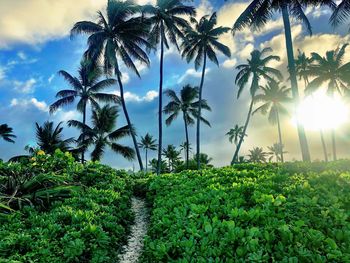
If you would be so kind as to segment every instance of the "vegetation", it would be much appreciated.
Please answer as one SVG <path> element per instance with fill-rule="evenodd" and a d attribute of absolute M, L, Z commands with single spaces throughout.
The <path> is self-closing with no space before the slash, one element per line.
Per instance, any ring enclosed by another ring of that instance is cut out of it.
<path fill-rule="evenodd" d="M 145 154 L 146 170 L 146 174 L 148 170 L 148 151 L 155 151 L 157 150 L 157 146 L 156 141 L 148 132 L 145 136 L 146 137 L 141 137 L 141 141 L 139 144 L 139 146 L 140 148 L 145 150 Z"/>
<path fill-rule="evenodd" d="M 17 137 L 13 134 L 13 129 L 6 124 L 1 124 L 0 127 L 0 137 L 4 140 L 8 142 L 15 143 L 14 139 Z"/>

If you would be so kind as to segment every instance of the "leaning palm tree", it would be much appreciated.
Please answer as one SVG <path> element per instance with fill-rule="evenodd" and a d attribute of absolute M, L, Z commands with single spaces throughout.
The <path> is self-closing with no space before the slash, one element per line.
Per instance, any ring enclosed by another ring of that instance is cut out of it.
<path fill-rule="evenodd" d="M 274 12 L 281 12 L 284 24 L 286 45 L 288 60 L 288 68 L 290 76 L 291 85 L 295 107 L 299 104 L 299 95 L 297 79 L 295 65 L 293 45 L 290 21 L 290 16 L 291 16 L 298 20 L 303 22 L 311 35 L 312 31 L 312 27 L 303 9 L 308 6 L 316 6 L 325 5 L 335 9 L 336 4 L 332 0 L 253 0 L 236 21 L 233 27 L 233 32 L 244 29 L 246 27 L 251 27 L 254 29 L 261 29 L 271 18 Z M 307 140 L 304 128 L 297 119 L 297 124 L 299 139 L 303 161 L 310 161 L 311 159 Z"/>
<path fill-rule="evenodd" d="M 236 149 L 239 141 L 239 140 L 242 136 L 245 137 L 247 136 L 247 134 L 243 134 L 244 126 L 240 126 L 236 124 L 234 127 L 235 128 L 230 129 L 230 131 L 225 134 L 229 137 L 229 139 L 230 143 L 234 143 L 236 147 Z M 237 161 L 236 159 L 235 161 Z"/>
<path fill-rule="evenodd" d="M 163 72 L 164 52 L 164 48 L 170 49 L 169 48 L 172 43 L 179 51 L 178 38 L 183 39 L 184 37 L 183 30 L 190 26 L 184 16 L 191 16 L 195 15 L 195 8 L 192 6 L 184 5 L 182 0 L 157 0 L 155 6 L 147 5 L 144 8 L 144 12 L 150 16 L 148 19 L 151 25 L 151 29 L 149 35 L 149 41 L 154 46 L 160 45 L 160 71 L 159 94 L 159 101 L 158 124 L 159 128 L 158 151 L 158 163 L 161 164 L 162 150 L 162 127 L 163 123 L 162 118 L 163 100 L 162 102 L 163 94 Z M 160 174 L 161 165 L 158 165 L 159 169 L 156 174 Z"/>
<path fill-rule="evenodd" d="M 105 73 L 116 76 L 118 82 L 122 107 L 128 126 L 130 130 L 140 169 L 143 170 L 143 164 L 136 138 L 136 134 L 129 116 L 126 105 L 125 100 L 121 69 L 120 69 L 122 61 L 128 69 L 129 67 L 136 75 L 140 77 L 139 72 L 135 64 L 135 60 L 140 62 L 149 66 L 150 62 L 148 56 L 142 47 L 151 48 L 151 46 L 147 40 L 149 33 L 149 26 L 143 18 L 138 16 L 141 11 L 141 7 L 137 5 L 132 1 L 121 1 L 109 0 L 107 4 L 106 14 L 100 11 L 98 13 L 98 18 L 97 22 L 83 21 L 76 23 L 71 31 L 72 36 L 79 34 L 85 34 L 89 35 L 88 40 L 88 48 L 86 55 L 96 60 L 102 60 Z"/>
<path fill-rule="evenodd" d="M 187 85 L 182 88 L 180 92 L 180 96 L 177 95 L 175 91 L 170 89 L 165 91 L 165 93 L 170 100 L 170 101 L 164 108 L 164 113 L 170 116 L 166 120 L 166 125 L 171 125 L 174 120 L 181 114 L 183 118 L 185 127 L 185 136 L 187 145 L 189 145 L 189 140 L 188 127 L 195 123 L 194 119 L 198 117 L 198 109 L 200 104 L 201 108 L 206 110 L 211 111 L 210 107 L 207 103 L 207 101 L 202 99 L 200 103 L 199 98 L 198 100 L 199 94 L 197 87 L 192 87 L 189 85 Z M 186 165 L 188 169 L 189 155 L 189 148 L 186 151 Z M 210 126 L 210 123 L 205 118 L 201 116 L 200 120 L 207 125 Z"/>
<path fill-rule="evenodd" d="M 259 147 L 255 147 L 251 150 L 249 150 L 249 152 L 248 157 L 250 162 L 257 163 L 264 163 L 268 160 L 266 159 L 268 154 L 268 153 L 263 150 L 263 148 Z"/>
<path fill-rule="evenodd" d="M 10 127 L 6 124 L 1 124 L 0 127 L 0 138 L 8 142 L 15 143 L 14 138 L 16 138 L 16 135 L 13 134 L 13 128 Z"/>
<path fill-rule="evenodd" d="M 266 154 L 270 155 L 269 161 L 271 162 L 273 159 L 274 157 L 276 160 L 276 162 L 283 162 L 283 159 L 281 157 L 286 153 L 288 152 L 284 151 L 284 145 L 279 143 L 274 143 L 273 145 L 268 147 L 269 152 Z"/>
<path fill-rule="evenodd" d="M 281 115 L 288 115 L 288 111 L 285 107 L 284 104 L 291 102 L 292 100 L 289 96 L 291 89 L 284 86 L 281 87 L 279 83 L 274 80 L 270 80 L 266 86 L 261 88 L 262 93 L 255 96 L 255 103 L 263 103 L 252 113 L 254 114 L 258 112 L 262 113 L 264 115 L 268 115 L 268 121 L 273 125 L 277 124 L 279 140 L 279 145 L 283 145 L 281 127 L 280 123 L 280 119 Z M 281 151 L 280 155 L 281 162 L 285 162 L 284 161 L 283 151 Z"/>
<path fill-rule="evenodd" d="M 69 84 L 72 89 L 66 89 L 59 91 L 56 95 L 57 101 L 50 106 L 50 114 L 62 107 L 71 104 L 77 99 L 79 99 L 77 106 L 77 110 L 83 114 L 83 124 L 86 125 L 87 106 L 89 103 L 95 107 L 100 102 L 109 103 L 107 102 L 117 103 L 120 101 L 118 96 L 102 92 L 102 90 L 107 88 L 116 83 L 116 80 L 110 79 L 100 80 L 103 71 L 93 61 L 86 59 L 82 59 L 78 73 L 78 77 L 74 77 L 64 70 L 59 71 L 59 73 Z M 83 164 L 85 160 L 85 152 L 84 147 L 82 147 L 81 160 Z"/>
<path fill-rule="evenodd" d="M 194 60 L 196 71 L 202 64 L 202 73 L 199 91 L 199 101 L 202 101 L 202 97 L 207 60 L 208 59 L 219 66 L 216 52 L 218 51 L 228 57 L 230 57 L 231 53 L 229 48 L 223 44 L 219 42 L 219 37 L 231 30 L 227 27 L 217 26 L 217 16 L 215 12 L 210 16 L 204 16 L 197 22 L 193 17 L 192 20 L 194 27 L 187 29 L 185 40 L 182 45 L 183 51 L 182 56 L 186 58 L 187 62 Z M 200 103 L 199 106 L 197 120 L 196 144 L 197 168 L 200 169 L 200 132 L 201 112 L 202 108 Z"/>
<path fill-rule="evenodd" d="M 146 168 L 146 174 L 148 170 L 148 151 L 156 151 L 157 149 L 157 144 L 155 139 L 153 139 L 153 136 L 148 133 L 143 137 L 142 136 L 139 145 L 140 148 L 145 150 L 145 154 Z"/>
<path fill-rule="evenodd" d="M 312 64 L 310 65 L 308 73 L 310 77 L 315 77 L 309 84 L 306 89 L 306 93 L 310 94 L 321 88 L 323 83 L 327 83 L 327 93 L 334 97 L 337 94 L 343 95 L 349 88 L 350 82 L 349 73 L 350 75 L 350 62 L 344 64 L 344 59 L 346 48 L 348 45 L 347 43 L 340 48 L 331 51 L 327 51 L 324 57 L 317 53 L 312 53 L 311 58 Z M 334 160 L 337 160 L 336 143 L 335 132 L 333 128 L 332 133 L 332 140 L 333 156 Z"/>
<path fill-rule="evenodd" d="M 238 91 L 237 98 L 241 98 L 240 97 L 244 89 L 249 85 L 250 93 L 251 97 L 251 101 L 247 117 L 242 134 L 239 141 L 231 163 L 233 164 L 238 158 L 238 154 L 245 136 L 249 124 L 253 109 L 253 106 L 255 102 L 255 97 L 260 87 L 261 80 L 270 81 L 275 79 L 279 80 L 283 79 L 282 75 L 280 71 L 267 65 L 273 61 L 279 61 L 281 57 L 273 55 L 269 55 L 265 56 L 267 53 L 272 52 L 272 48 L 266 48 L 261 51 L 255 50 L 251 52 L 251 58 L 247 60 L 247 64 L 241 64 L 235 68 L 239 71 L 236 77 L 235 82 L 238 87 Z"/>
<path fill-rule="evenodd" d="M 306 87 L 309 83 L 309 75 L 308 73 L 309 67 L 311 63 L 311 58 L 307 57 L 305 53 L 298 50 L 298 55 L 296 59 L 295 58 L 296 73 L 299 78 L 299 80 L 303 80 L 304 82 L 304 86 Z"/>
<path fill-rule="evenodd" d="M 93 110 L 92 115 L 92 122 L 93 126 L 84 125 L 82 122 L 75 120 L 68 121 L 68 125 L 75 127 L 85 132 L 79 138 L 78 140 L 82 141 L 82 137 L 86 137 L 86 144 L 89 146 L 93 144 L 94 148 L 91 153 L 91 157 L 92 161 L 99 161 L 102 157 L 107 147 L 116 153 L 121 155 L 128 160 L 133 160 L 135 153 L 133 149 L 127 146 L 124 146 L 116 142 L 117 141 L 126 137 L 130 136 L 132 133 L 127 125 L 115 130 L 116 122 L 118 115 L 118 111 L 117 106 L 111 106 L 107 104 L 101 108 L 98 106 Z"/>
<path fill-rule="evenodd" d="M 72 149 L 70 145 L 75 142 L 74 138 L 72 138 L 64 139 L 62 134 L 63 130 L 62 123 L 61 121 L 56 127 L 53 122 L 46 121 L 41 127 L 37 122 L 36 125 L 36 138 L 38 147 L 46 153 L 50 154 L 54 153 L 56 149 L 59 149 L 64 152 L 68 151 Z"/>

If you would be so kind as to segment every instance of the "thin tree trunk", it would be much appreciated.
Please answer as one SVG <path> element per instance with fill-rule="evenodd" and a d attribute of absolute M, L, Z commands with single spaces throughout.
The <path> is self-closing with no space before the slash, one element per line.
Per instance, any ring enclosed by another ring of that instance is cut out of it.
<path fill-rule="evenodd" d="M 85 136 L 86 128 L 85 130 L 86 120 L 86 102 L 85 100 L 83 107 L 84 107 L 83 112 L 83 122 L 84 126 L 82 131 L 83 133 L 82 139 L 83 145 L 83 146 L 81 157 L 81 161 L 83 165 L 85 162 Z"/>
<path fill-rule="evenodd" d="M 123 110 L 129 129 L 130 130 L 134 146 L 136 152 L 137 158 L 139 165 L 141 171 L 143 171 L 143 165 L 142 160 L 139 149 L 138 144 L 136 139 L 136 135 L 132 126 L 128 112 L 126 106 L 125 102 L 123 85 L 121 79 L 121 77 L 118 64 L 116 62 L 116 73 L 120 91 L 121 102 Z"/>
<path fill-rule="evenodd" d="M 231 164 L 234 164 L 237 159 L 238 161 L 238 154 L 245 136 L 247 129 L 247 128 L 249 124 L 252 113 L 254 102 L 254 97 L 253 95 L 249 109 L 248 115 L 247 117 L 243 131 L 237 146 L 236 149 L 236 150 L 232 159 Z"/>
<path fill-rule="evenodd" d="M 160 46 L 161 44 L 160 64 L 160 74 L 159 93 L 159 103 L 158 122 L 159 129 L 158 148 L 158 158 L 157 175 L 160 175 L 161 171 L 161 166 L 162 154 L 161 156 L 162 148 L 162 109 L 163 105 L 162 107 L 163 83 L 163 71 L 164 51 L 164 38 L 163 40 L 164 32 L 163 24 L 161 21 L 161 41 Z"/>
<path fill-rule="evenodd" d="M 187 120 L 185 116 L 185 113 L 184 115 L 184 120 L 185 128 L 186 144 L 185 154 L 186 156 L 185 155 L 186 163 L 186 167 L 188 170 L 189 166 L 189 144 L 188 127 Z"/>
<path fill-rule="evenodd" d="M 284 163 L 284 159 L 283 148 L 282 136 L 280 123 L 279 112 L 277 108 L 276 111 L 277 121 L 278 127 L 279 141 L 281 149 L 281 162 Z"/>
<path fill-rule="evenodd" d="M 335 131 L 333 128 L 331 132 L 332 142 L 333 157 L 333 161 L 337 161 L 337 153 L 336 142 L 336 138 Z"/>
<path fill-rule="evenodd" d="M 320 129 L 320 135 L 323 149 L 325 161 L 328 162 L 328 157 L 326 145 L 324 137 L 323 131 L 324 130 Z"/>
<path fill-rule="evenodd" d="M 146 147 L 145 154 L 146 168 L 146 174 L 148 171 L 148 152 Z"/>
<path fill-rule="evenodd" d="M 200 170 L 200 165 L 201 167 L 200 160 L 200 129 L 201 115 L 202 103 L 201 105 L 202 99 L 202 93 L 204 82 L 205 74 L 207 59 L 206 50 L 204 50 L 204 60 L 203 64 L 201 80 L 199 92 L 199 104 L 198 109 L 197 124 L 196 143 L 197 163 L 197 169 Z"/>
<path fill-rule="evenodd" d="M 296 108 L 299 102 L 299 96 L 297 79 L 296 74 L 294 55 L 290 21 L 289 17 L 289 13 L 287 4 L 282 4 L 282 14 L 284 23 L 286 44 L 288 59 L 288 67 L 290 75 L 291 85 L 294 100 L 295 104 L 295 111 L 296 113 Z M 296 115 L 299 140 L 302 156 L 303 161 L 309 162 L 311 159 L 309 150 L 308 143 L 304 128 L 300 122 L 297 115 Z"/>

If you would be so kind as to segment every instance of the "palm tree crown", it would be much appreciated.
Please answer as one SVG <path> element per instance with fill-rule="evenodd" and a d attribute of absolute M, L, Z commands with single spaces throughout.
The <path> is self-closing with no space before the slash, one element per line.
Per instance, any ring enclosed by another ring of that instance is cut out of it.
<path fill-rule="evenodd" d="M 311 58 L 307 57 L 305 53 L 298 50 L 298 55 L 296 59 L 295 58 L 296 72 L 299 77 L 299 80 L 304 80 L 305 88 L 309 83 L 309 75 L 308 73 L 309 67 L 311 63 Z"/>
<path fill-rule="evenodd" d="M 13 129 L 6 124 L 1 124 L 0 127 L 0 137 L 4 140 L 8 142 L 15 143 L 14 138 L 16 138 L 16 137 L 13 133 Z"/>
<path fill-rule="evenodd" d="M 249 152 L 248 157 L 250 162 L 257 163 L 264 163 L 268 160 L 266 160 L 268 153 L 267 153 L 263 150 L 264 149 L 260 147 L 256 147 L 251 150 L 249 150 Z"/>
<path fill-rule="evenodd" d="M 140 140 L 139 146 L 140 148 L 145 150 L 145 154 L 146 168 L 146 173 L 148 169 L 148 151 L 156 151 L 158 146 L 155 139 L 153 139 L 153 136 L 148 133 L 143 137 L 141 137 L 141 142 Z"/>
<path fill-rule="evenodd" d="M 243 136 L 243 135 L 244 126 L 240 126 L 236 124 L 234 127 L 235 128 L 230 129 L 230 131 L 225 134 L 229 137 L 229 140 L 230 142 L 235 144 L 236 145 L 238 144 L 239 138 Z M 247 136 L 246 133 L 244 136 Z"/>

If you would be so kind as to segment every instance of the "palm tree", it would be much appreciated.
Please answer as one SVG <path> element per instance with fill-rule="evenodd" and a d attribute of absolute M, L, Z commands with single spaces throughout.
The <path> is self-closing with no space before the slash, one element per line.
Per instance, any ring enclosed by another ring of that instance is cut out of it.
<path fill-rule="evenodd" d="M 4 140 L 8 142 L 15 143 L 14 138 L 16 138 L 16 135 L 13 134 L 13 129 L 6 124 L 1 124 L 0 127 L 0 137 Z"/>
<path fill-rule="evenodd" d="M 270 80 L 265 87 L 261 87 L 262 93 L 255 96 L 255 103 L 263 102 L 263 104 L 256 109 L 253 113 L 254 114 L 258 112 L 262 113 L 264 115 L 268 114 L 268 121 L 273 125 L 277 124 L 278 130 L 279 141 L 279 145 L 283 145 L 280 121 L 280 115 L 288 115 L 288 111 L 283 104 L 293 101 L 289 96 L 291 89 L 284 86 L 281 87 L 279 83 L 274 80 Z M 280 155 L 281 162 L 284 162 L 283 150 Z"/>
<path fill-rule="evenodd" d="M 139 146 L 140 148 L 145 150 L 145 154 L 146 168 L 146 174 L 148 170 L 148 150 L 152 151 L 156 151 L 157 149 L 157 147 L 156 140 L 152 138 L 154 137 L 148 133 L 144 136 L 146 137 L 141 137 L 141 141 L 139 144 Z"/>
<path fill-rule="evenodd" d="M 299 80 L 303 80 L 304 81 L 305 89 L 309 82 L 309 76 L 308 72 L 310 64 L 311 64 L 311 58 L 307 57 L 305 53 L 298 50 L 298 55 L 296 59 L 295 58 L 296 73 L 298 77 L 299 75 Z"/>
<path fill-rule="evenodd" d="M 63 153 L 64 152 L 71 150 L 70 144 L 74 143 L 75 142 L 74 138 L 64 139 L 63 138 L 62 132 L 63 132 L 62 122 L 60 122 L 55 128 L 53 122 L 46 121 L 41 127 L 37 122 L 36 125 L 36 134 L 37 144 L 41 150 L 48 154 L 52 154 L 54 153 L 56 149 L 60 149 Z"/>
<path fill-rule="evenodd" d="M 325 57 L 323 57 L 317 53 L 311 53 L 311 59 L 312 63 L 309 68 L 308 72 L 309 76 L 314 78 L 309 84 L 306 89 L 306 93 L 310 94 L 322 87 L 322 84 L 327 83 L 327 93 L 334 97 L 337 94 L 343 95 L 349 88 L 350 82 L 349 73 L 350 75 L 350 62 L 344 63 L 344 59 L 346 48 L 348 45 L 347 43 L 340 48 L 331 51 L 327 51 Z M 333 128 L 332 133 L 332 140 L 333 156 L 334 160 L 337 160 L 336 145 L 335 131 Z"/>
<path fill-rule="evenodd" d="M 342 0 L 335 9 L 330 19 L 331 24 L 335 27 L 338 26 L 343 23 L 347 22 L 350 15 L 350 1 L 348 0 Z"/>
<path fill-rule="evenodd" d="M 136 75 L 140 77 L 139 71 L 135 65 L 134 60 L 138 61 L 149 66 L 150 62 L 146 52 L 141 48 L 152 48 L 147 39 L 149 32 L 149 26 L 143 18 L 138 16 L 142 8 L 131 1 L 117 1 L 109 0 L 107 4 L 106 15 L 99 11 L 97 23 L 89 21 L 81 21 L 76 23 L 71 31 L 72 36 L 83 33 L 89 35 L 88 40 L 88 49 L 85 54 L 95 60 L 101 59 L 103 63 L 105 73 L 112 74 L 116 76 L 118 82 L 122 107 L 128 126 L 130 130 L 140 169 L 143 170 L 143 165 L 136 137 L 135 131 L 133 127 L 126 107 L 122 77 L 120 69 L 120 63 L 123 62 L 127 68 L 130 68 Z"/>
<path fill-rule="evenodd" d="M 273 12 L 281 12 L 283 17 L 288 63 L 288 68 L 290 76 L 291 85 L 295 107 L 299 104 L 299 93 L 296 72 L 292 37 L 290 21 L 290 16 L 292 16 L 296 19 L 303 22 L 311 35 L 312 30 L 311 25 L 304 12 L 303 8 L 310 6 L 317 6 L 324 5 L 332 7 L 330 8 L 335 8 L 335 3 L 331 0 L 257 0 L 253 0 L 236 21 L 233 27 L 233 33 L 248 26 L 254 29 L 260 29 L 271 19 Z M 304 161 L 310 161 L 311 159 L 307 140 L 304 128 L 297 119 L 297 121 L 299 140 L 302 153 L 302 157 Z"/>
<path fill-rule="evenodd" d="M 101 108 L 98 106 L 93 110 L 92 115 L 92 121 L 93 127 L 85 125 L 81 122 L 76 120 L 72 120 L 68 122 L 68 126 L 73 126 L 85 132 L 78 140 L 82 140 L 82 137 L 86 137 L 86 145 L 94 145 L 94 149 L 91 153 L 91 157 L 92 161 L 99 161 L 102 157 L 105 150 L 108 147 L 116 153 L 121 155 L 128 160 L 133 160 L 135 155 L 134 151 L 131 147 L 124 146 L 115 142 L 117 141 L 131 135 L 132 133 L 127 125 L 115 130 L 116 122 L 118 115 L 118 111 L 117 106 L 111 106 L 107 104 Z"/>
<path fill-rule="evenodd" d="M 208 59 L 219 66 L 219 63 L 217 58 L 216 51 L 221 53 L 230 58 L 231 53 L 229 48 L 223 44 L 219 42 L 219 37 L 230 30 L 228 27 L 221 27 L 223 26 L 216 27 L 217 23 L 217 16 L 214 12 L 211 16 L 204 16 L 198 21 L 193 18 L 191 19 L 195 27 L 186 29 L 186 37 L 182 45 L 183 51 L 182 56 L 186 58 L 187 62 L 194 60 L 196 69 L 197 71 L 202 64 L 202 73 L 199 91 L 199 101 L 202 101 L 202 97 L 207 60 Z M 200 133 L 201 111 L 202 109 L 201 104 L 199 104 L 197 120 L 196 144 L 197 162 L 197 168 L 200 169 L 200 160 L 199 156 L 200 152 Z"/>
<path fill-rule="evenodd" d="M 184 152 L 184 154 L 185 158 L 184 158 L 186 161 L 186 168 L 188 168 L 188 164 L 189 165 L 187 160 L 189 159 L 189 154 L 192 150 L 191 144 L 186 142 L 182 142 L 184 143 L 180 144 L 180 152 Z"/>
<path fill-rule="evenodd" d="M 158 159 L 155 158 L 149 161 L 149 166 L 151 167 L 151 171 L 154 173 L 157 173 L 158 169 Z M 166 161 L 164 160 L 162 160 L 161 165 L 161 174 L 163 174 L 169 172 Z"/>
<path fill-rule="evenodd" d="M 281 57 L 272 55 L 265 56 L 267 52 L 272 52 L 272 48 L 266 48 L 261 51 L 255 50 L 251 52 L 251 58 L 247 60 L 247 64 L 242 64 L 236 67 L 237 70 L 239 70 L 235 80 L 235 84 L 238 85 L 238 91 L 237 98 L 240 98 L 242 92 L 246 86 L 250 85 L 251 101 L 247 117 L 242 134 L 239 141 L 231 163 L 234 163 L 238 158 L 238 154 L 246 133 L 250 118 L 252 114 L 253 106 L 255 102 L 255 97 L 260 87 L 261 80 L 270 81 L 274 79 L 281 80 L 283 79 L 282 75 L 280 71 L 267 65 L 272 61 L 279 61 Z"/>
<path fill-rule="evenodd" d="M 202 153 L 200 153 L 198 158 L 197 154 L 193 156 L 193 161 L 196 161 L 199 157 L 200 161 L 200 164 L 206 167 L 212 167 L 214 166 L 210 164 L 213 160 L 213 158 L 209 157 L 208 154 Z"/>
<path fill-rule="evenodd" d="M 183 4 L 184 1 L 178 0 L 157 0 L 156 6 L 148 5 L 144 7 L 144 12 L 150 15 L 148 19 L 151 25 L 151 29 L 149 35 L 149 41 L 154 46 L 160 44 L 160 71 L 159 94 L 159 105 L 158 119 L 159 123 L 158 156 L 158 163 L 161 164 L 162 150 L 162 127 L 163 123 L 162 119 L 163 101 L 162 102 L 163 94 L 163 74 L 164 52 L 165 47 L 169 49 L 170 44 L 174 44 L 179 51 L 178 38 L 184 39 L 184 35 L 183 30 L 189 26 L 187 20 L 182 16 L 191 16 L 195 15 L 195 8 L 192 6 L 188 6 Z M 161 165 L 158 165 L 159 169 L 156 174 L 160 174 Z"/>
<path fill-rule="evenodd" d="M 267 161 L 266 158 L 268 154 L 262 149 L 264 148 L 259 147 L 255 147 L 251 150 L 249 150 L 249 152 L 248 157 L 250 162 L 257 163 L 265 163 Z"/>
<path fill-rule="evenodd" d="M 244 126 L 240 126 L 236 124 L 234 127 L 235 128 L 230 129 L 230 131 L 225 134 L 229 137 L 229 139 L 230 143 L 234 143 L 236 147 L 236 149 L 239 141 L 239 140 L 242 136 L 245 137 L 247 136 L 247 134 L 243 134 L 244 128 Z M 235 161 L 237 161 L 236 159 Z"/>
<path fill-rule="evenodd" d="M 207 101 L 202 99 L 201 104 L 198 98 L 199 94 L 197 87 L 192 87 L 189 85 L 185 85 L 180 92 L 180 96 L 177 95 L 175 91 L 170 89 L 165 91 L 165 93 L 171 101 L 164 107 L 164 113 L 170 116 L 166 120 L 166 125 L 169 126 L 178 116 L 181 112 L 184 121 L 185 129 L 185 135 L 187 146 L 189 143 L 188 126 L 194 125 L 195 121 L 194 119 L 198 117 L 198 113 L 199 103 L 201 106 L 201 108 L 206 110 L 211 111 L 211 109 L 207 103 Z M 205 118 L 201 116 L 200 120 L 207 125 L 210 126 L 210 123 Z M 189 149 L 187 149 L 186 154 L 186 164 L 188 168 L 188 163 Z"/>
<path fill-rule="evenodd" d="M 271 162 L 273 158 L 276 158 L 276 162 L 280 162 L 279 161 L 283 162 L 283 159 L 281 157 L 286 153 L 288 153 L 284 151 L 284 145 L 279 143 L 274 143 L 273 145 L 268 147 L 269 152 L 266 154 L 270 155 L 269 161 Z"/>
<path fill-rule="evenodd" d="M 164 157 L 168 159 L 168 168 L 170 172 L 173 171 L 176 164 L 180 159 L 180 153 L 176 148 L 174 145 L 168 145 L 167 148 L 163 149 L 163 151 L 162 153 Z"/>
<path fill-rule="evenodd" d="M 87 59 L 82 59 L 78 73 L 78 77 L 74 77 L 64 70 L 59 71 L 59 73 L 69 84 L 72 89 L 66 89 L 59 91 L 56 95 L 57 101 L 50 106 L 50 114 L 62 107 L 71 104 L 78 98 L 79 98 L 77 105 L 77 110 L 83 114 L 83 124 L 86 125 L 87 106 L 90 102 L 95 108 L 98 102 L 111 102 L 116 103 L 120 101 L 119 97 L 115 95 L 101 92 L 103 89 L 107 88 L 116 83 L 116 79 L 106 79 L 101 81 L 99 80 L 102 75 L 102 70 L 93 62 Z M 85 154 L 84 147 L 82 147 L 81 160 L 84 164 Z M 84 137 L 82 142 L 84 145 Z"/>

